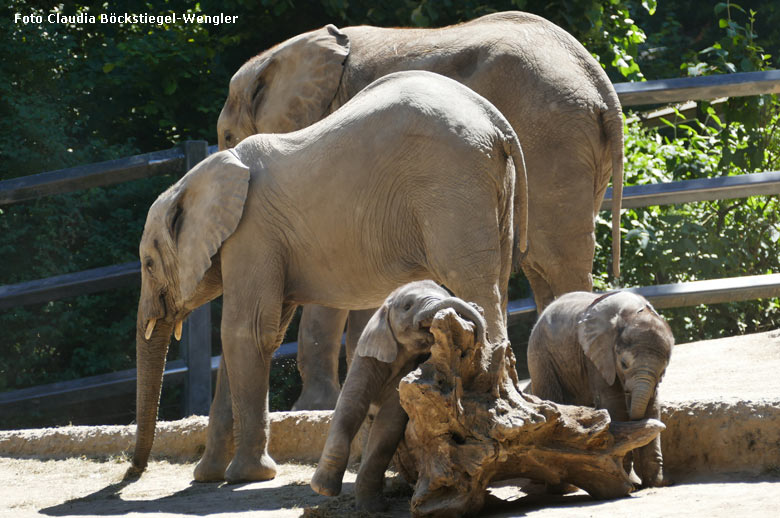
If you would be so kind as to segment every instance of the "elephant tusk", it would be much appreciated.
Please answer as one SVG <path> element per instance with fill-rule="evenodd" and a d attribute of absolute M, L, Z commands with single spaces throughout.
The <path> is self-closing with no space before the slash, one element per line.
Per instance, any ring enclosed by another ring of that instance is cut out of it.
<path fill-rule="evenodd" d="M 175 324 L 174 331 L 174 335 L 176 339 L 177 340 L 181 340 L 182 333 L 183 321 L 181 320 L 177 320 Z"/>
<path fill-rule="evenodd" d="M 148 340 L 150 339 L 156 323 L 156 318 L 151 318 L 153 319 L 150 319 L 147 325 L 145 333 L 145 339 Z"/>

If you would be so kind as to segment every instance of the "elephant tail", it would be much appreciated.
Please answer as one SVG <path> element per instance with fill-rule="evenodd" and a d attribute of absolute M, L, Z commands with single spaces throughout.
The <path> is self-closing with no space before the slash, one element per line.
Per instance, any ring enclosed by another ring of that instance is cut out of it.
<path fill-rule="evenodd" d="M 612 263 L 613 277 L 617 283 L 621 274 L 620 267 L 621 247 L 620 222 L 623 188 L 623 173 L 624 143 L 622 109 L 616 93 L 612 91 L 610 97 L 610 106 L 602 115 L 602 121 L 611 156 L 612 182 L 612 203 L 611 207 L 612 219 Z"/>
<path fill-rule="evenodd" d="M 523 152 L 519 140 L 512 130 L 505 140 L 505 151 L 508 157 L 512 158 L 515 170 L 515 183 L 513 204 L 514 240 L 512 259 L 512 272 L 520 270 L 520 265 L 528 253 L 528 191 L 527 176 Z"/>

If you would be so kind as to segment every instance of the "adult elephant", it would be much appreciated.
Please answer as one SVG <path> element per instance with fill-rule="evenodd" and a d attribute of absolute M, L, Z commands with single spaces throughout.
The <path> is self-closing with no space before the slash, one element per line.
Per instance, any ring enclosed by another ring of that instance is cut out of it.
<path fill-rule="evenodd" d="M 527 242 L 527 185 L 522 152 L 514 131 L 500 112 L 482 97 L 451 79 L 425 71 L 406 71 L 380 78 L 332 115 L 314 125 L 292 133 L 255 135 L 234 148 L 207 157 L 156 199 L 149 211 L 139 249 L 142 267 L 137 322 L 137 440 L 129 477 L 144 470 L 153 442 L 166 354 L 172 333 L 179 338 L 182 321 L 201 304 L 223 295 L 221 328 L 223 362 L 209 419 L 206 450 L 194 473 L 197 480 L 263 480 L 275 477 L 276 467 L 268 452 L 268 383 L 272 354 L 279 345 L 298 304 L 318 304 L 349 309 L 378 307 L 395 288 L 413 280 L 432 279 L 485 309 L 485 330 L 495 345 L 506 342 L 507 287 L 514 257 L 525 253 Z"/>
<path fill-rule="evenodd" d="M 332 25 L 294 37 L 248 60 L 231 79 L 228 97 L 218 120 L 219 149 L 229 148 L 254 133 L 289 132 L 307 126 L 332 113 L 376 78 L 396 71 L 416 69 L 430 70 L 457 80 L 488 99 L 505 115 L 518 135 L 525 154 L 529 187 L 529 251 L 521 266 L 530 283 L 539 313 L 557 296 L 572 291 L 591 291 L 591 272 L 595 246 L 594 221 L 612 173 L 614 198 L 612 217 L 613 261 L 614 275 L 619 277 L 619 219 L 623 166 L 623 137 L 621 109 L 618 97 L 602 67 L 579 42 L 562 29 L 541 17 L 521 12 L 502 12 L 482 17 L 469 22 L 440 29 L 392 29 L 364 26 L 339 29 Z M 295 409 L 333 408 L 339 391 L 337 375 L 338 353 L 347 312 L 319 307 L 306 307 L 300 325 L 298 361 L 304 387 Z M 348 359 L 361 327 L 348 332 Z M 357 317 L 364 324 L 371 311 Z"/>

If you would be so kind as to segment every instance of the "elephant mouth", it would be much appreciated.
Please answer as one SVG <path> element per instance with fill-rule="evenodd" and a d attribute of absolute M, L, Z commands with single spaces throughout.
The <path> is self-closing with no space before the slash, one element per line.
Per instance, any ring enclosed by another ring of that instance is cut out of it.
<path fill-rule="evenodd" d="M 146 322 L 144 337 L 147 341 L 151 338 L 158 319 L 156 318 L 151 318 Z M 183 319 L 175 321 L 174 329 L 173 333 L 176 340 L 181 340 L 182 333 L 183 329 Z"/>
<path fill-rule="evenodd" d="M 429 318 L 421 321 L 418 324 L 418 330 L 419 330 L 425 333 L 424 342 L 425 346 L 432 346 L 435 340 L 433 334 L 429 331 L 432 324 L 433 318 Z"/>
<path fill-rule="evenodd" d="M 431 326 L 433 321 L 433 317 L 420 321 L 418 325 L 421 330 L 425 329 L 429 329 Z"/>
<path fill-rule="evenodd" d="M 163 291 L 159 296 L 160 305 L 162 306 L 162 316 L 149 317 L 145 322 L 144 331 L 144 337 L 147 341 L 151 338 L 156 325 L 159 320 L 169 318 L 169 313 L 174 313 L 168 309 L 173 307 L 172 303 L 168 301 L 168 291 Z M 181 340 L 183 328 L 183 322 L 187 315 L 180 317 L 174 317 L 174 329 L 173 333 L 176 340 Z"/>

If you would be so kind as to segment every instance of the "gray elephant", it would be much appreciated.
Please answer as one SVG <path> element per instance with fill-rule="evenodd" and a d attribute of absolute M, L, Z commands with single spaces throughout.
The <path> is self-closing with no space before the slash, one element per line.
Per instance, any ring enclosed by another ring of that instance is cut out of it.
<path fill-rule="evenodd" d="M 408 418 L 400 404 L 398 389 L 399 381 L 428 357 L 433 343 L 433 336 L 428 329 L 432 318 L 441 310 L 452 309 L 474 324 L 474 331 L 478 341 L 485 342 L 485 320 L 475 306 L 454 297 L 434 282 L 427 280 L 408 284 L 395 290 L 372 316 L 361 335 L 332 419 L 326 444 L 311 483 L 313 489 L 322 495 L 333 496 L 340 494 L 343 475 L 347 466 L 351 443 L 371 407 L 378 408 L 363 454 L 355 486 L 356 503 L 358 508 L 370 511 L 379 511 L 385 507 L 382 494 L 384 474 L 403 435 Z"/>
<path fill-rule="evenodd" d="M 606 409 L 614 421 L 637 420 L 647 418 L 660 419 L 660 407 L 657 398 L 657 387 L 669 362 L 674 342 L 674 338 L 668 323 L 657 313 L 646 299 L 634 293 L 618 291 L 600 295 L 582 292 L 566 294 L 555 301 L 542 313 L 530 336 L 527 354 L 529 371 L 531 378 L 530 393 L 545 399 L 566 404 L 589 406 Z M 656 486 L 664 484 L 660 435 L 654 441 L 636 451 L 634 466 L 644 486 Z"/>
<path fill-rule="evenodd" d="M 231 78 L 228 97 L 217 122 L 219 149 L 231 147 L 250 135 L 262 132 L 286 132 L 303 128 L 333 112 L 377 78 L 398 70 L 426 69 L 456 79 L 491 101 L 508 119 L 521 141 L 527 166 L 530 197 L 529 255 L 521 262 L 540 312 L 557 296 L 573 291 L 592 291 L 592 264 L 595 250 L 594 221 L 612 173 L 613 181 L 613 265 L 616 278 L 619 273 L 619 211 L 621 203 L 623 163 L 622 113 L 618 97 L 604 70 L 583 46 L 565 31 L 539 16 L 520 12 L 501 12 L 442 29 L 395 29 L 361 26 L 339 29 L 332 25 L 291 38 L 249 60 Z M 303 382 L 303 391 L 294 409 L 332 408 L 338 395 L 337 358 L 347 313 L 339 309 L 305 308 L 300 328 L 298 360 Z M 348 340 L 348 359 L 355 341 Z M 358 328 L 349 336 L 360 336 Z"/>
<path fill-rule="evenodd" d="M 506 340 L 506 296 L 513 255 L 524 253 L 527 241 L 527 195 L 524 164 L 518 140 L 505 118 L 487 100 L 455 81 L 429 72 L 400 72 L 379 79 L 324 121 L 290 134 L 262 134 L 246 139 L 234 149 L 215 153 L 196 166 L 157 199 L 149 210 L 140 246 L 142 282 L 137 321 L 137 439 L 129 477 L 144 470 L 153 441 L 165 358 L 172 330 L 178 333 L 182 321 L 198 306 L 223 294 L 221 332 L 224 361 L 210 415 L 206 450 L 194 473 L 197 480 L 262 480 L 275 477 L 276 465 L 268 454 L 268 380 L 272 354 L 280 344 L 297 304 L 318 304 L 353 310 L 379 306 L 394 288 L 416 279 L 432 278 L 485 308 L 487 332 L 496 343 Z"/>

